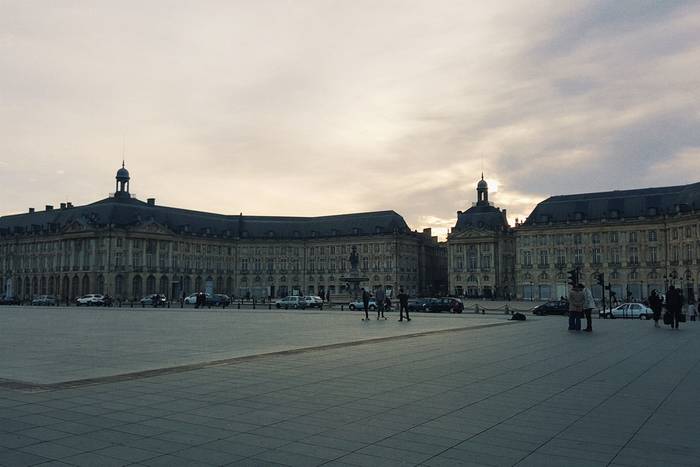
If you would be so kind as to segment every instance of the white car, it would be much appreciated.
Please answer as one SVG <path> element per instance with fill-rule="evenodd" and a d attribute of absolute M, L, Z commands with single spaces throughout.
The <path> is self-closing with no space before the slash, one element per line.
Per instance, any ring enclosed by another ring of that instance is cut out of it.
<path fill-rule="evenodd" d="M 189 295 L 184 299 L 184 303 L 193 305 L 196 304 L 197 297 L 198 293 L 194 293 Z"/>
<path fill-rule="evenodd" d="M 287 309 L 289 308 L 298 309 L 296 308 L 304 309 L 309 305 L 304 297 L 296 296 L 288 296 L 276 301 L 275 305 L 277 309 L 283 308 Z"/>
<path fill-rule="evenodd" d="M 310 308 L 317 308 L 322 309 L 323 307 L 324 302 L 322 298 L 318 296 L 304 296 L 304 300 L 306 301 L 306 305 Z"/>
<path fill-rule="evenodd" d="M 364 311 L 364 302 L 361 300 L 350 302 L 348 306 L 350 310 L 357 310 Z M 377 304 L 375 300 L 376 299 L 370 299 L 368 303 L 368 311 L 375 311 L 377 308 Z"/>
<path fill-rule="evenodd" d="M 608 310 L 603 314 L 601 309 L 600 315 L 601 317 L 616 318 L 630 318 L 645 319 L 650 320 L 653 316 L 653 311 L 648 307 L 640 303 L 624 303 L 610 310 Z"/>
<path fill-rule="evenodd" d="M 80 297 L 76 298 L 76 305 L 79 306 L 83 305 L 92 306 L 99 306 L 104 304 L 105 300 L 104 295 L 100 294 L 87 294 Z"/>

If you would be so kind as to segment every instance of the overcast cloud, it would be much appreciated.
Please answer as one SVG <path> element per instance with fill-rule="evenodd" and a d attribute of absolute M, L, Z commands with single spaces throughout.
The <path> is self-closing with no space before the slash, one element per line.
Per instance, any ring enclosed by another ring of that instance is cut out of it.
<path fill-rule="evenodd" d="M 98 200 L 114 189 L 114 173 L 120 165 L 124 145 L 132 190 L 141 198 L 156 197 L 159 204 L 233 214 L 312 215 L 391 209 L 403 215 L 412 228 L 454 226 L 456 211 L 467 209 L 475 199 L 475 185 L 483 169 L 492 189 L 492 200 L 508 211 L 510 220 L 527 215 L 535 204 L 549 195 L 687 183 L 700 181 L 700 2 L 623 0 L 607 1 L 329 1 L 61 1 L 0 1 L 0 215 L 68 200 L 78 205 Z"/>

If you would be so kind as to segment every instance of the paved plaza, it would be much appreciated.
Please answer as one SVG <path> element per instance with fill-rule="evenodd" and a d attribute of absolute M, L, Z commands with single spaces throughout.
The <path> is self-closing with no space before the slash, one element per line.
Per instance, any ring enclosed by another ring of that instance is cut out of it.
<path fill-rule="evenodd" d="M 415 315 L 411 323 L 360 321 L 358 312 L 207 312 L 152 310 L 50 310 L 1 307 L 2 349 L 0 396 L 0 465 L 154 466 L 195 465 L 285 466 L 649 466 L 700 465 L 700 408 L 700 327 L 690 322 L 679 331 L 654 328 L 652 322 L 633 320 L 595 320 L 593 334 L 567 332 L 564 317 L 529 318 L 527 322 L 510 322 L 500 315 Z M 157 367 L 166 369 L 141 375 L 136 372 Z M 126 379 L 113 376 L 132 372 Z M 15 389 L 10 382 L 24 382 Z"/>

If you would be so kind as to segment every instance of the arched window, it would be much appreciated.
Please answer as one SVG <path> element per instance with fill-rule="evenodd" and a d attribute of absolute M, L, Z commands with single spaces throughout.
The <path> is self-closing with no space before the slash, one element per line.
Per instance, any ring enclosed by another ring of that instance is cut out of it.
<path fill-rule="evenodd" d="M 140 298 L 143 294 L 143 283 L 142 279 L 140 275 L 135 275 L 132 281 L 132 298 L 136 299 Z"/>
<path fill-rule="evenodd" d="M 146 294 L 154 294 L 156 291 L 156 280 L 154 276 L 150 274 L 147 278 L 146 283 Z"/>

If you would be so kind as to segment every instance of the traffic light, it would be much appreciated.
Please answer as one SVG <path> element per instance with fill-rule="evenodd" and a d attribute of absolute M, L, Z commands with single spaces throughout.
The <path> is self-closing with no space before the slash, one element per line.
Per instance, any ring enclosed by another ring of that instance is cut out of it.
<path fill-rule="evenodd" d="M 579 270 L 576 269 L 568 271 L 568 279 L 567 283 L 572 287 L 576 286 L 578 283 L 578 271 Z"/>
<path fill-rule="evenodd" d="M 602 287 L 604 287 L 605 283 L 604 279 L 604 275 L 603 273 L 599 273 L 598 275 L 597 273 L 597 284 L 601 286 Z"/>

